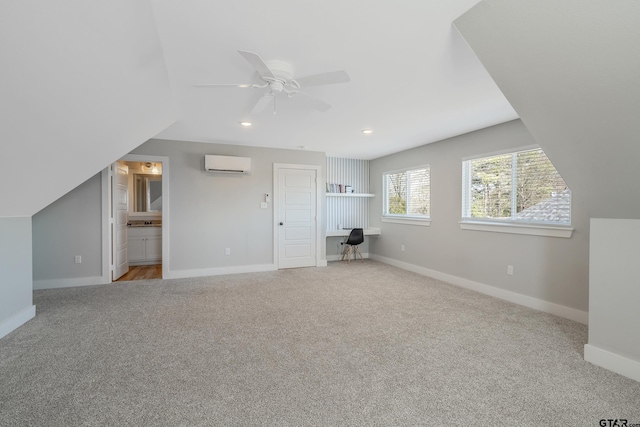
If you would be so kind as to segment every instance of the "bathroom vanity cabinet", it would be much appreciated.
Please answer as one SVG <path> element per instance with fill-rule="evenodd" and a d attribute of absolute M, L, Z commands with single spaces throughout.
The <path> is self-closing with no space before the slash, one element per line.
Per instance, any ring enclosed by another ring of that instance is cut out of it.
<path fill-rule="evenodd" d="M 138 227 L 128 227 L 128 257 L 129 265 L 143 265 L 158 264 L 162 262 L 162 228 L 155 226 L 142 226 Z"/>

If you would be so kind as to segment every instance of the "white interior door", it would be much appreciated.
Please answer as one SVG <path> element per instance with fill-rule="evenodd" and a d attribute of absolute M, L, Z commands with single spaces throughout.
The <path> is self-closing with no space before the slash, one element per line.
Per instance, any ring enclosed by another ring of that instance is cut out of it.
<path fill-rule="evenodd" d="M 116 280 L 129 271 L 128 254 L 128 235 L 127 231 L 128 213 L 128 166 L 122 162 L 118 161 L 114 165 L 112 193 L 113 199 L 112 207 L 113 229 L 112 235 L 113 242 L 112 246 L 113 250 L 113 264 L 114 264 L 112 280 Z"/>
<path fill-rule="evenodd" d="M 277 220 L 278 234 L 278 269 L 290 268 L 316 266 L 317 262 L 317 169 L 279 168 L 278 173 L 278 216 Z"/>

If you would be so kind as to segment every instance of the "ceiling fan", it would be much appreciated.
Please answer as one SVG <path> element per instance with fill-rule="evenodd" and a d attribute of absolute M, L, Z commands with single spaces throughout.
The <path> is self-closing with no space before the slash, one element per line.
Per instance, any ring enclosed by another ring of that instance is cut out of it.
<path fill-rule="evenodd" d="M 267 89 L 266 93 L 257 101 L 251 112 L 252 114 L 262 112 L 268 105 L 273 104 L 273 112 L 276 113 L 276 95 L 284 92 L 289 98 L 300 96 L 309 100 L 312 106 L 319 111 L 324 112 L 330 109 L 331 105 L 300 90 L 305 87 L 349 82 L 350 78 L 345 71 L 338 71 L 322 73 L 294 79 L 291 65 L 287 62 L 276 60 L 264 62 L 259 55 L 251 52 L 238 50 L 238 52 L 255 70 L 261 78 L 262 83 L 230 84 L 195 84 L 196 87 L 232 87 L 262 89 Z"/>

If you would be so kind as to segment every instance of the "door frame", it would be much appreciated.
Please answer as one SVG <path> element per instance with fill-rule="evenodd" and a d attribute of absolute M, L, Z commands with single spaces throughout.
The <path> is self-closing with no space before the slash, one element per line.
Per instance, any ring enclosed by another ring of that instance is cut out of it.
<path fill-rule="evenodd" d="M 315 170 L 316 174 L 316 245 L 316 267 L 326 266 L 327 262 L 322 256 L 323 241 L 322 228 L 323 221 L 321 201 L 322 201 L 321 191 L 324 187 L 320 184 L 322 170 L 321 166 L 315 165 L 275 163 L 273 165 L 273 243 L 274 247 L 273 252 L 274 257 L 273 260 L 276 269 L 280 269 L 279 260 L 279 224 L 280 220 L 279 203 L 280 194 L 279 187 L 279 175 L 281 169 Z"/>
<path fill-rule="evenodd" d="M 165 156 L 134 154 L 128 154 L 117 160 L 140 162 L 149 162 L 162 163 L 162 274 L 163 279 L 169 277 L 170 265 L 170 248 L 169 241 L 170 231 L 169 213 L 170 205 L 169 201 L 170 197 L 169 185 L 170 177 L 169 157 Z M 107 168 L 102 171 L 102 280 L 104 284 L 112 283 L 112 261 L 111 218 L 110 214 L 112 207 L 111 193 L 112 189 L 112 177 L 111 164 Z"/>
<path fill-rule="evenodd" d="M 112 253 L 111 280 L 117 280 L 129 271 L 128 250 L 128 235 L 125 237 L 119 232 L 124 231 L 128 234 L 127 226 L 129 213 L 129 167 L 122 161 L 119 160 L 113 163 L 110 170 L 112 177 L 111 199 L 112 203 L 110 215 Z M 122 204 L 116 195 L 119 193 L 121 185 L 126 185 L 126 198 L 125 207 L 126 219 L 123 225 L 119 216 L 122 209 Z M 120 260 L 119 252 L 124 249 L 127 255 L 127 260 L 123 260 L 123 268 L 118 264 Z M 120 181 L 122 177 L 120 170 L 125 171 L 124 177 L 126 181 L 123 183 Z"/>

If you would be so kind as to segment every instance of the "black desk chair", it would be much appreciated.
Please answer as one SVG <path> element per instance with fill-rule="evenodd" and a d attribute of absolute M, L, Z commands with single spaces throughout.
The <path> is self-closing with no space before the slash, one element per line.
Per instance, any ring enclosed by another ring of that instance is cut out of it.
<path fill-rule="evenodd" d="M 357 254 L 359 254 L 362 262 L 363 262 L 363 257 L 361 252 L 359 246 L 364 240 L 364 233 L 362 228 L 353 228 L 350 233 L 344 247 L 341 260 L 344 261 L 345 256 L 349 257 L 347 258 L 349 264 L 352 253 L 354 256 L 354 260 L 357 260 Z"/>

